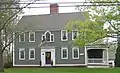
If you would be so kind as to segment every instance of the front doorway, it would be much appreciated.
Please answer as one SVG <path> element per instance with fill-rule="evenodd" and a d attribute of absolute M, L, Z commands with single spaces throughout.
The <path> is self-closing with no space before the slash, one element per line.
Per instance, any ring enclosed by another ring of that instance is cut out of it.
<path fill-rule="evenodd" d="M 46 64 L 51 64 L 51 52 L 45 52 L 45 58 Z"/>
<path fill-rule="evenodd" d="M 41 66 L 51 66 L 51 64 L 52 62 L 54 66 L 55 64 L 55 49 L 41 49 Z"/>

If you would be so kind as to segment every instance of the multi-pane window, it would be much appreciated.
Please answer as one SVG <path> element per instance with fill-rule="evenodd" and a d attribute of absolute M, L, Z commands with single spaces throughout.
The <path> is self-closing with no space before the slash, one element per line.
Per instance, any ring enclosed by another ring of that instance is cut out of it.
<path fill-rule="evenodd" d="M 47 42 L 54 42 L 54 34 L 51 34 L 51 32 L 47 31 L 42 35 L 42 42 L 46 41 Z"/>
<path fill-rule="evenodd" d="M 24 48 L 20 48 L 19 51 L 19 60 L 25 60 L 25 49 Z"/>
<path fill-rule="evenodd" d="M 72 31 L 72 40 L 76 39 L 78 36 L 78 31 Z"/>
<path fill-rule="evenodd" d="M 79 59 L 79 48 L 75 47 L 73 48 L 72 49 L 72 59 Z"/>
<path fill-rule="evenodd" d="M 66 30 L 62 30 L 61 33 L 61 40 L 63 41 L 67 41 L 68 39 L 68 35 Z"/>
<path fill-rule="evenodd" d="M 35 42 L 35 32 L 29 32 L 29 42 Z"/>
<path fill-rule="evenodd" d="M 19 36 L 19 42 L 24 42 L 25 40 L 25 33 L 20 33 Z"/>
<path fill-rule="evenodd" d="M 51 40 L 50 37 L 51 35 L 48 31 L 46 34 L 46 41 L 50 41 Z"/>
<path fill-rule="evenodd" d="M 29 49 L 29 60 L 35 60 L 35 50 L 36 49 L 33 48 Z"/>
<path fill-rule="evenodd" d="M 61 48 L 61 59 L 68 59 L 68 48 Z"/>

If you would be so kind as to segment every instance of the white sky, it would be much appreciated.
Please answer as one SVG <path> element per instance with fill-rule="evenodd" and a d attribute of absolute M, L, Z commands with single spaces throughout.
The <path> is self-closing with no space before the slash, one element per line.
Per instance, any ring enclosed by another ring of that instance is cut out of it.
<path fill-rule="evenodd" d="M 50 13 L 50 9 L 48 8 L 32 8 L 30 9 L 26 8 L 25 10 L 24 8 L 24 13 L 25 11 L 24 15 L 34 15 L 45 14 L 49 14 Z M 51 3 L 64 2 L 83 2 L 86 0 L 45 0 L 43 1 L 39 1 L 39 4 L 40 2 L 44 3 L 43 2 L 47 3 Z M 63 13 L 74 12 L 79 11 L 74 8 L 76 7 L 59 7 L 59 13 Z M 41 4 L 42 5 L 35 4 L 30 5 L 28 6 L 30 7 L 34 6 L 32 7 L 38 7 L 43 6 L 41 7 L 45 6 L 49 7 L 49 4 Z M 59 4 L 59 6 L 64 5 L 62 6 L 68 5 L 72 5 L 74 4 Z M 20 0 L 23 1 L 27 1 L 25 0 Z M 75 5 L 79 4 L 77 3 L 75 4 L 74 5 Z"/>

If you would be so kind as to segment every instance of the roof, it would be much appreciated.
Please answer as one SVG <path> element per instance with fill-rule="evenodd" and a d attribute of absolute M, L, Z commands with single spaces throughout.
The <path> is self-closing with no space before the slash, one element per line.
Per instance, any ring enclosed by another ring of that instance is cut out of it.
<path fill-rule="evenodd" d="M 61 13 L 52 15 L 48 14 L 42 15 L 35 15 L 23 16 L 19 22 L 18 23 L 15 30 L 20 30 L 25 28 L 26 29 L 27 27 L 27 30 L 54 30 L 52 29 L 59 30 L 64 29 L 64 28 L 68 23 L 69 21 L 76 20 L 84 20 L 84 15 L 83 17 L 82 12 L 76 12 L 74 13 Z"/>

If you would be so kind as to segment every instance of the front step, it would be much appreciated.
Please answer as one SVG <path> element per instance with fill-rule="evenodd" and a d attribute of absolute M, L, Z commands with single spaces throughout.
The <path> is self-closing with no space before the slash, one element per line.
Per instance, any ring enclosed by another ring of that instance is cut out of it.
<path fill-rule="evenodd" d="M 109 65 L 108 64 L 104 65 L 106 64 L 88 64 L 87 67 L 90 68 L 109 68 Z"/>
<path fill-rule="evenodd" d="M 87 66 L 87 68 L 109 68 L 109 66 Z"/>

